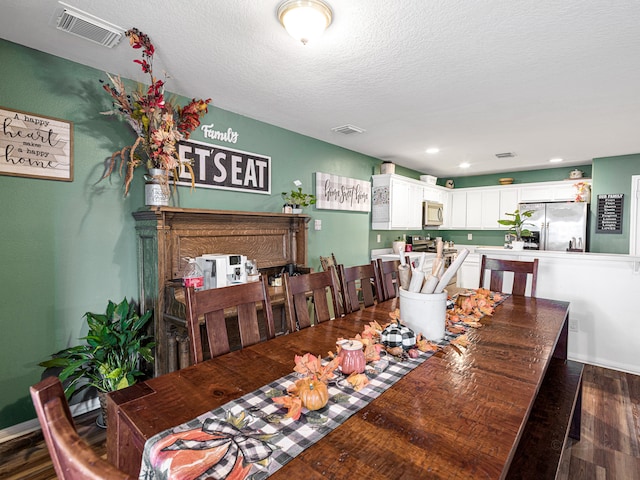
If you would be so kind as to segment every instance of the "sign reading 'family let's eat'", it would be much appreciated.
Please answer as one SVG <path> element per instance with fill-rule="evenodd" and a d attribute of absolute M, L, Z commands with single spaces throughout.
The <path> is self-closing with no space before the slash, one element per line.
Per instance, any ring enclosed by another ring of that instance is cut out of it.
<path fill-rule="evenodd" d="M 371 209 L 371 182 L 324 173 L 316 172 L 316 195 L 317 199 L 316 208 L 321 209 L 347 210 L 352 211 L 369 212 Z"/>
<path fill-rule="evenodd" d="M 179 158 L 184 162 L 190 162 L 193 172 L 193 176 L 196 186 L 200 187 L 222 189 L 267 194 L 271 193 L 271 157 L 191 140 L 181 140 L 178 146 Z M 178 184 L 182 185 L 191 186 L 191 175 L 184 166 L 180 172 Z"/>
<path fill-rule="evenodd" d="M 73 181 L 73 136 L 72 123 L 58 119 L 15 110 L 0 108 L 0 173 L 4 175 L 29 177 L 68 181 Z"/>

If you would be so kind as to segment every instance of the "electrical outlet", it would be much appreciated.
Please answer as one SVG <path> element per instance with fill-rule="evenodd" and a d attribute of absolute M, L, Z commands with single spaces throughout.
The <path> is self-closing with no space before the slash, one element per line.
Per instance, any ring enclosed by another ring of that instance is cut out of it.
<path fill-rule="evenodd" d="M 322 226 L 322 221 L 319 219 L 315 219 L 314 222 L 314 229 L 317 230 L 321 230 Z"/>
<path fill-rule="evenodd" d="M 579 331 L 578 327 L 578 323 L 576 319 L 571 319 L 570 317 L 569 322 L 569 330 L 574 332 L 578 332 Z"/>
<path fill-rule="evenodd" d="M 472 233 L 468 233 L 467 236 L 467 240 L 471 240 L 473 239 L 473 235 Z"/>
<path fill-rule="evenodd" d="M 377 238 L 377 243 L 380 243 L 381 241 L 381 235 L 379 234 L 377 234 L 376 240 Z"/>

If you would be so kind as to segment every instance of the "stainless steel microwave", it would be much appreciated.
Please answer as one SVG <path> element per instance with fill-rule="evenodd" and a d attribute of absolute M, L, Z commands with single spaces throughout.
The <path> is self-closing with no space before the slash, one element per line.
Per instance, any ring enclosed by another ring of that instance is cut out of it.
<path fill-rule="evenodd" d="M 443 204 L 441 203 L 429 201 L 425 201 L 423 204 L 423 223 L 424 227 L 438 226 L 443 224 Z"/>

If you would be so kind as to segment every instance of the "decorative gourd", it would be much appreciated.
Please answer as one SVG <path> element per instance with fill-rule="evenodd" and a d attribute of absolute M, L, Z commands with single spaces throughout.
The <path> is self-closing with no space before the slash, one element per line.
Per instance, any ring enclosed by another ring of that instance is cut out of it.
<path fill-rule="evenodd" d="M 329 395 L 327 386 L 322 382 L 313 378 L 305 378 L 296 381 L 296 386 L 298 391 L 298 395 L 301 401 L 303 406 L 309 410 L 317 410 L 324 407 L 328 403 Z"/>

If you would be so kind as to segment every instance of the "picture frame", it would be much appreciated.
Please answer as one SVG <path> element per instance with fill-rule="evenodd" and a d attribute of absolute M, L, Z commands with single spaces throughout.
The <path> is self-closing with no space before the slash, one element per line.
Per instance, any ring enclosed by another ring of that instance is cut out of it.
<path fill-rule="evenodd" d="M 73 122 L 57 118 L 4 107 L 0 107 L 0 175 L 24 177 L 73 182 Z"/>

